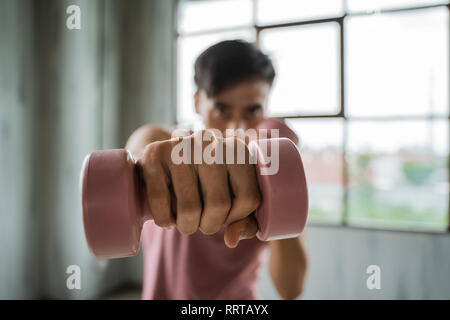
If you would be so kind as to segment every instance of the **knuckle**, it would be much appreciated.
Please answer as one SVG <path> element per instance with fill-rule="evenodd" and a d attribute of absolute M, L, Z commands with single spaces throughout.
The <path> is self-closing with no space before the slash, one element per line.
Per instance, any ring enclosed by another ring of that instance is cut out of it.
<path fill-rule="evenodd" d="M 167 151 L 170 155 L 170 164 L 172 165 L 191 164 L 193 160 L 193 154 L 192 150 L 194 141 L 193 135 L 189 136 L 181 137 L 180 138 L 167 141 L 167 145 L 168 151 Z"/>
<path fill-rule="evenodd" d="M 245 210 L 249 213 L 253 212 L 255 210 L 260 206 L 261 202 L 261 197 L 260 193 L 256 190 L 252 192 L 247 192 L 243 197 L 243 206 Z"/>
<path fill-rule="evenodd" d="M 178 145 L 182 142 L 191 141 L 192 137 L 190 136 L 180 136 L 175 139 L 168 140 L 167 143 L 170 147 L 172 149 Z"/>
<path fill-rule="evenodd" d="M 159 162 L 161 160 L 163 153 L 164 147 L 164 143 L 162 142 L 155 142 L 149 144 L 145 147 L 141 161 L 146 167 L 150 167 L 154 164 Z"/>
<path fill-rule="evenodd" d="M 239 143 L 240 142 L 240 138 L 238 136 L 234 135 L 232 136 L 226 137 L 224 140 L 226 144 L 235 145 Z"/>
<path fill-rule="evenodd" d="M 205 135 L 208 140 L 218 140 L 223 138 L 221 131 L 217 129 L 213 128 L 209 128 L 205 130 L 204 129 L 203 135 L 205 138 Z"/>

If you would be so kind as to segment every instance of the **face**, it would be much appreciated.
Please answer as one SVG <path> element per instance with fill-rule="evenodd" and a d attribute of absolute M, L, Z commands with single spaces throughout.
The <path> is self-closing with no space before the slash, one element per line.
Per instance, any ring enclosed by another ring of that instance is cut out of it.
<path fill-rule="evenodd" d="M 240 128 L 246 130 L 250 128 L 255 128 L 264 117 L 264 110 L 266 106 L 271 86 L 266 81 L 260 80 L 250 80 L 240 83 L 221 92 L 213 97 L 208 97 L 205 91 L 201 90 L 195 94 L 194 99 L 196 112 L 202 116 L 206 129 L 214 128 L 220 130 L 224 135 L 226 129 L 235 129 Z"/>

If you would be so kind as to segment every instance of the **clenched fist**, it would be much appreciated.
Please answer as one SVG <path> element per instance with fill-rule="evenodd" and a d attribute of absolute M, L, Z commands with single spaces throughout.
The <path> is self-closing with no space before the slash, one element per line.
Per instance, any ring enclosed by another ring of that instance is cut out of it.
<path fill-rule="evenodd" d="M 258 227 L 255 219 L 252 214 L 260 205 L 261 197 L 257 182 L 255 167 L 250 160 L 250 154 L 245 142 L 235 137 L 223 138 L 211 132 L 203 130 L 186 137 L 173 138 L 169 140 L 154 142 L 147 145 L 137 164 L 141 171 L 141 175 L 145 181 L 147 195 L 150 209 L 156 225 L 166 228 L 176 227 L 181 233 L 189 235 L 199 230 L 203 233 L 209 235 L 218 232 L 222 226 L 226 227 L 224 239 L 226 245 L 232 248 L 237 246 L 239 240 L 252 238 L 256 235 Z M 189 152 L 184 149 L 180 151 L 180 155 L 186 162 L 174 161 L 174 147 L 179 149 L 181 143 L 190 147 Z M 199 149 L 201 155 L 208 149 L 217 161 L 212 162 L 202 157 L 193 159 Z M 205 133 L 210 135 L 211 141 L 205 141 L 202 137 Z"/>

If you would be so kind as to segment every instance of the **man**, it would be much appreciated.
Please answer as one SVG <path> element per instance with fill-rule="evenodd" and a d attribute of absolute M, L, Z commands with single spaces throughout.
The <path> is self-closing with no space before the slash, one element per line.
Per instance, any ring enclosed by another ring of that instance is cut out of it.
<path fill-rule="evenodd" d="M 126 146 L 137 160 L 146 182 L 149 202 L 154 221 L 145 224 L 143 234 L 144 258 L 144 281 L 142 297 L 146 299 L 254 299 L 257 274 L 265 247 L 270 248 L 269 267 L 272 280 L 281 297 L 285 299 L 296 299 L 302 292 L 306 270 L 306 255 L 300 238 L 262 242 L 256 238 L 257 224 L 252 214 L 261 202 L 254 166 L 250 164 L 191 164 L 175 165 L 171 159 L 171 151 L 178 139 L 171 139 L 171 132 L 158 126 L 146 125 L 136 130 L 130 137 Z M 194 95 L 195 111 L 202 117 L 206 129 L 219 129 L 223 134 L 225 144 L 244 143 L 232 137 L 225 137 L 226 129 L 244 129 L 255 128 L 264 118 L 264 113 L 275 74 L 273 66 L 269 58 L 250 43 L 235 40 L 221 42 L 205 50 L 195 61 L 195 82 L 198 88 Z M 186 139 L 195 139 L 193 134 Z"/>

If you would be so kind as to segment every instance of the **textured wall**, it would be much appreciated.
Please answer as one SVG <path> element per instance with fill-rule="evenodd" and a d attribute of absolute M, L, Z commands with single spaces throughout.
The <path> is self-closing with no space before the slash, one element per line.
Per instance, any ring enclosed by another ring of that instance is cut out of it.
<path fill-rule="evenodd" d="M 41 295 L 48 297 L 68 298 L 89 297 L 118 285 L 126 276 L 123 272 L 124 267 L 118 263 L 110 264 L 108 268 L 102 269 L 89 253 L 85 244 L 81 215 L 78 178 L 81 164 L 85 155 L 91 151 L 102 147 L 102 101 L 103 97 L 102 86 L 103 81 L 102 54 L 102 1 L 54 1 L 35 1 L 34 13 L 35 47 L 35 68 L 36 128 L 34 139 L 35 153 L 39 159 L 35 163 L 34 171 L 39 175 L 34 178 L 34 188 L 41 219 L 41 245 L 43 253 Z M 66 7 L 71 4 L 77 4 L 81 7 L 82 30 L 69 30 L 65 27 L 66 17 Z M 73 264 L 81 267 L 82 290 L 67 290 L 66 285 L 66 267 Z"/>
<path fill-rule="evenodd" d="M 83 232 L 79 194 L 79 172 L 84 156 L 95 149 L 121 147 L 132 130 L 146 122 L 170 123 L 173 118 L 171 77 L 172 25 L 172 1 L 134 1 L 129 6 L 126 0 L 109 1 L 73 0 L 6 0 L 0 2 L 0 248 L 0 298 L 91 298 L 131 281 L 140 269 L 140 258 L 112 260 L 106 263 L 94 259 L 88 251 Z M 82 274 L 82 290 L 68 290 L 66 286 L 66 267 L 71 264 L 80 265 Z M 66 25 L 66 7 L 75 3 L 81 7 L 82 30 L 67 30 Z"/>
<path fill-rule="evenodd" d="M 33 173 L 33 144 L 30 138 L 33 134 L 34 114 L 32 92 L 32 74 L 31 70 L 33 57 L 32 46 L 32 9 L 29 1 L 21 1 L 8 0 L 0 2 L 0 253 L 0 298 L 27 298 L 35 296 L 39 290 L 40 280 L 39 276 L 40 248 L 38 241 L 38 226 L 39 219 L 33 205 L 33 191 L 31 177 Z"/>

